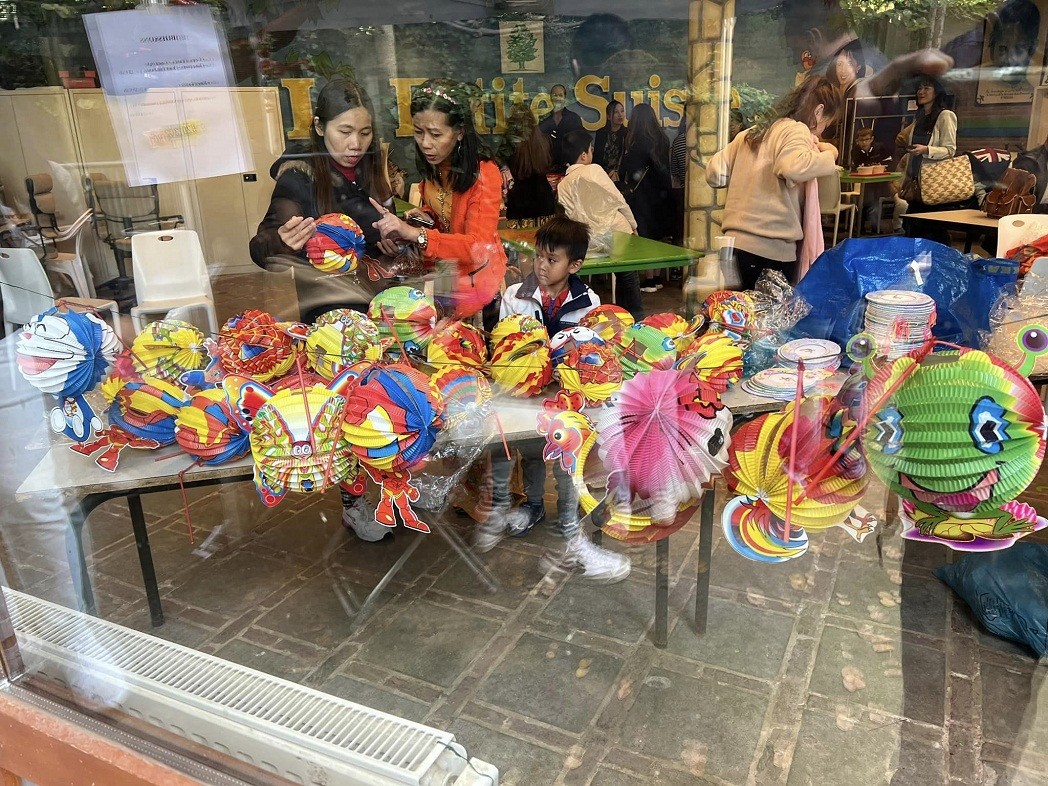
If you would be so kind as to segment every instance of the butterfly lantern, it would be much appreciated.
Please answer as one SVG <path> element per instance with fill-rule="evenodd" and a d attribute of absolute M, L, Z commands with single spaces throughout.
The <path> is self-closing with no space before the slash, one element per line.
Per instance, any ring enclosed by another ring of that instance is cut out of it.
<path fill-rule="evenodd" d="M 109 427 L 99 432 L 94 440 L 71 446 L 73 451 L 90 456 L 102 451 L 94 460 L 97 465 L 110 472 L 117 470 L 121 453 L 127 447 L 151 450 L 175 443 L 175 422 L 180 409 L 188 403 L 190 397 L 184 390 L 172 383 L 155 377 L 130 375 L 115 371 L 99 386 L 109 406 L 107 412 Z"/>
<path fill-rule="evenodd" d="M 1030 506 L 1014 500 L 1035 478 L 1045 453 L 1045 415 L 1041 398 L 1025 376 L 1035 357 L 1048 351 L 1048 331 L 1038 324 L 1022 331 L 1016 339 L 1028 358 L 1021 371 L 982 351 L 960 348 L 937 352 L 915 352 L 882 366 L 866 387 L 862 405 L 867 418 L 863 443 L 872 469 L 902 500 L 905 539 L 944 543 L 955 551 L 989 551 L 1007 548 L 1019 539 L 1048 525 Z"/>
<path fill-rule="evenodd" d="M 89 442 L 103 426 L 84 395 L 95 388 L 106 373 L 120 349 L 120 342 L 110 327 L 92 314 L 61 312 L 53 308 L 37 316 L 20 332 L 16 348 L 16 361 L 23 377 L 38 390 L 54 395 L 59 403 L 50 413 L 50 425 L 55 432 L 64 434 L 76 442 Z"/>
<path fill-rule="evenodd" d="M 353 453 L 368 474 L 380 487 L 380 500 L 375 512 L 376 523 L 391 527 L 396 525 L 396 513 L 407 528 L 429 533 L 429 527 L 417 517 L 410 505 L 419 498 L 419 492 L 411 483 L 411 469 L 421 466 L 434 443 L 443 422 L 443 406 L 440 393 L 429 377 L 404 363 L 387 366 L 374 365 L 361 371 L 346 387 L 346 412 L 342 427 L 343 434 Z"/>
<path fill-rule="evenodd" d="M 270 314 L 261 310 L 251 309 L 236 315 L 227 320 L 220 330 L 218 340 L 218 352 L 222 368 L 226 374 L 245 377 L 266 384 L 287 374 L 294 367 L 298 352 L 296 339 L 304 328 L 295 323 L 279 322 Z"/>
<path fill-rule="evenodd" d="M 322 491 L 334 484 L 351 484 L 357 479 L 358 465 L 351 446 L 342 428 L 346 413 L 345 389 L 358 373 L 350 368 L 328 383 L 289 385 L 277 391 L 259 382 L 240 376 L 227 376 L 223 381 L 223 387 L 229 399 L 234 417 L 242 428 L 250 432 L 249 442 L 254 464 L 254 481 L 261 500 L 268 507 L 275 507 L 288 492 L 309 493 Z"/>

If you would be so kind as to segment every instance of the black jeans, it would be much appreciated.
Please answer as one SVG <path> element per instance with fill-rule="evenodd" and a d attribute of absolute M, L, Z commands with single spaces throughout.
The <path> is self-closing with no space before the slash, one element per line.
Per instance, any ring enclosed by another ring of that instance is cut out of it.
<path fill-rule="evenodd" d="M 797 264 L 796 260 L 784 262 L 767 258 L 736 248 L 735 255 L 743 290 L 753 290 L 762 271 L 766 269 L 773 269 L 782 272 L 788 281 L 792 284 L 796 282 Z"/>
<path fill-rule="evenodd" d="M 639 272 L 632 271 L 612 274 L 616 277 L 616 304 L 629 311 L 636 321 L 642 320 L 645 315 L 640 286 Z"/>

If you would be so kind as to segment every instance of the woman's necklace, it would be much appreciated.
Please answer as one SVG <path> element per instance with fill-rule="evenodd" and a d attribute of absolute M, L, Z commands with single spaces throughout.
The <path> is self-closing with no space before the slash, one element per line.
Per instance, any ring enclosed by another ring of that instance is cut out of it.
<path fill-rule="evenodd" d="M 440 231 L 446 233 L 450 233 L 450 204 L 453 193 L 450 185 L 445 185 L 445 176 L 441 173 L 437 191 L 437 197 L 439 205 L 439 211 L 438 222 Z"/>

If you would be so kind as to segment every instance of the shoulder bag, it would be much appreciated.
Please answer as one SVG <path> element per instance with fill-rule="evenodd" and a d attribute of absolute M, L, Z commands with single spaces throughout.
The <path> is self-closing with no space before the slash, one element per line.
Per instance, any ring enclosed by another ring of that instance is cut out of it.
<path fill-rule="evenodd" d="M 919 177 L 920 201 L 927 205 L 940 205 L 963 201 L 971 198 L 976 193 L 970 158 L 966 154 L 940 160 L 931 160 L 924 158 L 921 163 Z"/>
<path fill-rule="evenodd" d="M 1015 214 L 1027 214 L 1032 212 L 1036 199 L 1034 192 L 1036 185 L 1036 176 L 1032 173 L 1019 169 L 1009 168 L 1004 173 L 1001 180 L 986 197 L 983 203 L 982 209 L 988 216 L 998 218 Z"/>

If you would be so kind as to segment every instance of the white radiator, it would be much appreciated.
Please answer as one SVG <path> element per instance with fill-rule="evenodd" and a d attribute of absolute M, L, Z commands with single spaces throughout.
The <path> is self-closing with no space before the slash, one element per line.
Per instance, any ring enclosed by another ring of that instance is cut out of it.
<path fill-rule="evenodd" d="M 114 708 L 294 782 L 319 786 L 416 784 L 420 786 L 498 786 L 498 769 L 486 762 L 469 758 L 452 734 L 399 718 L 6 588 L 3 588 L 27 670 L 52 678 L 88 699 Z"/>

